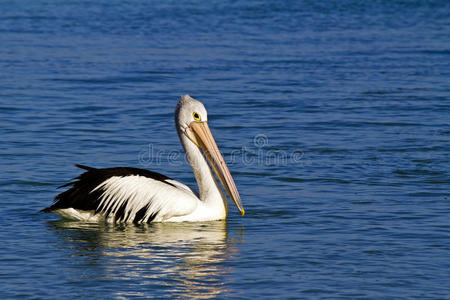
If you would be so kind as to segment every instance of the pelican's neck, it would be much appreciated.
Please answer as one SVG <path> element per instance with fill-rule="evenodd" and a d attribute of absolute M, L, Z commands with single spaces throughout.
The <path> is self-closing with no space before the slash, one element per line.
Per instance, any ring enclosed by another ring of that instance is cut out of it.
<path fill-rule="evenodd" d="M 200 149 L 180 131 L 178 131 L 179 136 L 186 153 L 186 156 L 193 170 L 199 190 L 199 198 L 208 206 L 216 210 L 224 210 L 225 215 L 227 211 L 227 200 L 225 195 L 215 179 L 211 169 L 208 164 Z"/>

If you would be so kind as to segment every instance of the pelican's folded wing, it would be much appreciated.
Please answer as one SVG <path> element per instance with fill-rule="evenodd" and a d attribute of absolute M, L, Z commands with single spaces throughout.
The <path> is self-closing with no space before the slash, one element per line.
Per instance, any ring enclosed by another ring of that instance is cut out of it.
<path fill-rule="evenodd" d="M 161 174 L 147 170 L 132 168 L 113 168 L 99 169 L 78 165 L 76 166 L 87 170 L 73 181 L 63 186 L 71 186 L 71 188 L 55 197 L 55 203 L 43 211 L 59 213 L 65 217 L 70 217 L 67 212 L 69 208 L 76 211 L 75 220 L 80 210 L 90 212 L 94 215 L 100 215 L 113 222 L 135 222 L 139 223 L 163 221 L 173 217 L 186 215 L 194 211 L 198 204 L 198 200 L 195 194 L 184 188 L 179 188 L 183 185 Z"/>

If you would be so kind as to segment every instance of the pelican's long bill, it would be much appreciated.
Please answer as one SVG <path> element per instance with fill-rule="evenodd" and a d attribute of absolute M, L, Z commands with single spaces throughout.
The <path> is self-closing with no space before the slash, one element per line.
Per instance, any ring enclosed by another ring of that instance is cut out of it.
<path fill-rule="evenodd" d="M 190 130 L 195 133 L 195 137 L 189 136 L 192 135 L 188 133 L 189 138 L 200 147 L 201 147 L 211 166 L 214 170 L 221 183 L 236 205 L 243 216 L 245 211 L 242 205 L 238 191 L 228 168 L 221 154 L 209 128 L 207 121 L 192 121 L 189 126 Z"/>

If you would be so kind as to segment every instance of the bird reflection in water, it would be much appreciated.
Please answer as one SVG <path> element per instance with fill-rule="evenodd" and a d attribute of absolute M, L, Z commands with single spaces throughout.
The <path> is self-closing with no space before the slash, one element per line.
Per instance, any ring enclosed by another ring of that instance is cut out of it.
<path fill-rule="evenodd" d="M 97 223 L 87 223 L 62 220 L 48 222 L 49 226 L 63 239 L 65 249 L 69 248 L 74 251 L 70 256 L 81 256 L 87 268 L 96 268 L 95 273 L 100 269 L 102 279 L 107 279 L 125 281 L 123 285 L 115 285 L 114 296 L 154 296 L 156 290 L 162 296 L 192 297 L 197 298 L 211 298 L 230 293 L 226 286 L 226 279 L 233 268 L 224 266 L 223 262 L 233 257 L 236 253 L 236 243 L 241 242 L 241 233 L 229 238 L 226 220 L 202 223 L 156 223 L 148 225 L 116 225 Z M 129 288 L 129 284 L 138 285 L 136 289 Z"/>

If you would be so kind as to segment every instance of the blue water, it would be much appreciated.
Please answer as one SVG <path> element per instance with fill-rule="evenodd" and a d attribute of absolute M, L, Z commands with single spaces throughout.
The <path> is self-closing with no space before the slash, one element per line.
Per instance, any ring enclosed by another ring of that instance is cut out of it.
<path fill-rule="evenodd" d="M 0 298 L 5 299 L 60 299 L 71 297 L 94 299 L 181 298 L 233 298 L 450 299 L 450 1 L 442 1 L 196 1 L 23 1 L 2 2 L 0 13 L 0 241 Z M 65 221 L 38 211 L 51 204 L 59 186 L 81 173 L 72 165 L 80 163 L 97 167 L 134 166 L 160 172 L 194 187 L 195 183 L 190 167 L 185 163 L 173 122 L 173 112 L 178 99 L 186 93 L 204 102 L 209 112 L 209 124 L 237 183 L 247 213 L 243 218 L 231 204 L 227 221 L 194 224 L 106 225 Z"/>

